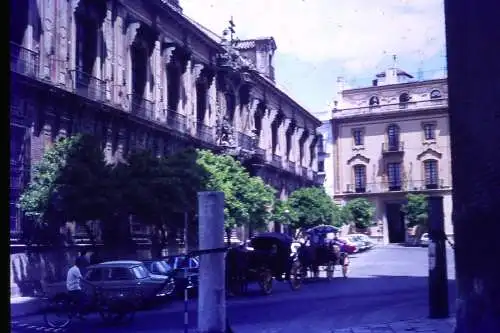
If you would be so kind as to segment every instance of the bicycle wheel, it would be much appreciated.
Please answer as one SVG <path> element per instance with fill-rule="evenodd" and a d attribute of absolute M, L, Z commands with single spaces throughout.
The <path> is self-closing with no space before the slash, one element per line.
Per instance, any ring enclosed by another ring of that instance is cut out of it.
<path fill-rule="evenodd" d="M 71 310 L 71 306 L 69 300 L 63 297 L 59 297 L 47 300 L 47 305 L 43 313 L 45 324 L 51 328 L 64 328 L 68 326 L 71 322 L 72 318 Z"/>

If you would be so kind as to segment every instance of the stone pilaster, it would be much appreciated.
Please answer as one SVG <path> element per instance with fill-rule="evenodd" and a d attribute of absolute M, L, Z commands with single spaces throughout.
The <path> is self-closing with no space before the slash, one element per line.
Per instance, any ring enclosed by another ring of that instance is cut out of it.
<path fill-rule="evenodd" d="M 76 67 L 76 60 L 77 54 L 76 56 L 77 42 L 77 31 L 76 18 L 75 14 L 80 0 L 71 0 L 71 7 L 69 21 L 69 62 L 68 66 L 69 70 L 74 70 Z"/>
<path fill-rule="evenodd" d="M 54 0 L 56 7 L 55 16 L 56 14 L 55 29 L 56 39 L 55 43 L 56 73 L 56 83 L 59 85 L 65 86 L 67 82 L 68 58 L 68 33 L 69 27 L 68 4 L 67 0 Z"/>
<path fill-rule="evenodd" d="M 55 40 L 54 36 L 55 24 L 55 5 L 54 1 L 49 2 L 42 0 L 37 0 L 37 6 L 40 11 L 40 19 L 42 26 L 40 57 L 40 69 L 41 77 L 49 80 L 53 80 L 52 70 L 55 60 Z"/>
<path fill-rule="evenodd" d="M 209 82 L 209 86 L 207 88 L 207 103 L 208 105 L 206 114 L 207 118 L 207 125 L 211 126 L 211 127 L 215 128 L 217 117 L 217 88 L 216 81 L 217 80 L 213 79 Z"/>
<path fill-rule="evenodd" d="M 161 70 L 162 72 L 161 77 L 160 102 L 163 106 L 162 107 L 162 112 L 163 120 L 165 120 L 167 115 L 166 111 L 168 108 L 168 85 L 170 84 L 168 78 L 169 77 L 167 69 L 168 64 L 171 62 L 173 54 L 174 48 L 173 46 L 169 46 L 163 47 L 162 45 L 161 56 L 162 61 L 161 66 Z"/>
<path fill-rule="evenodd" d="M 310 151 L 310 147 L 315 136 L 310 134 L 305 141 L 304 154 L 305 158 L 304 159 L 304 166 L 308 168 L 310 168 L 311 159 L 312 157 Z"/>
<path fill-rule="evenodd" d="M 280 144 L 281 151 L 281 155 L 283 159 L 283 160 L 287 160 L 287 155 L 286 157 L 287 149 L 287 139 L 286 132 L 292 122 L 292 120 L 288 118 L 284 118 L 280 126 L 280 140 L 281 146 Z"/>
<path fill-rule="evenodd" d="M 136 37 L 140 24 L 139 22 L 132 22 L 128 24 L 126 30 L 126 34 L 124 43 L 125 65 L 125 95 L 123 99 L 122 105 L 125 109 L 129 109 L 130 105 L 130 101 L 128 100 L 132 92 L 132 45 Z"/>
<path fill-rule="evenodd" d="M 115 37 L 115 33 L 112 20 L 113 20 L 113 1 L 107 1 L 106 15 L 102 26 L 104 42 L 105 54 L 106 58 L 105 59 L 103 73 L 102 78 L 105 83 L 105 97 L 108 102 L 112 99 L 113 84 L 115 72 L 114 73 L 115 50 L 113 46 L 113 42 Z"/>
<path fill-rule="evenodd" d="M 162 119 L 162 114 L 163 106 L 160 100 L 161 94 L 161 78 L 162 68 L 161 43 L 159 39 L 154 42 L 154 46 L 150 60 L 153 80 L 154 85 L 151 100 L 154 101 L 154 114 L 153 116 L 156 121 Z"/>
<path fill-rule="evenodd" d="M 114 41 L 113 52 L 114 57 L 112 59 L 114 62 L 112 79 L 113 93 L 113 103 L 117 105 L 121 105 L 125 94 L 124 84 L 125 76 L 124 78 L 125 68 L 125 51 L 126 49 L 124 45 L 125 41 L 125 37 L 123 33 L 124 21 L 125 13 L 122 7 L 119 4 L 117 9 L 116 7 L 116 15 L 113 26 L 113 37 Z"/>
<path fill-rule="evenodd" d="M 257 110 L 260 100 L 256 98 L 251 97 L 250 102 L 247 108 L 247 113 L 245 114 L 244 129 L 246 134 L 254 136 L 255 126 L 255 114 Z M 255 138 L 260 140 L 260 136 L 259 134 L 259 138 Z"/>
<path fill-rule="evenodd" d="M 293 157 L 292 161 L 294 161 L 298 166 L 300 163 L 300 138 L 304 130 L 303 128 L 297 127 L 296 127 L 293 133 L 292 138 L 292 148 L 291 159 L 293 155 Z"/>
<path fill-rule="evenodd" d="M 265 134 L 264 135 L 264 145 L 266 150 L 269 157 L 272 158 L 272 125 L 278 113 L 275 109 L 268 108 L 266 114 L 266 115 L 263 119 L 263 124 L 262 128 Z M 278 145 L 277 152 L 279 149 L 279 142 Z"/>
<path fill-rule="evenodd" d="M 177 112 L 184 115 L 188 118 L 191 114 L 192 110 L 192 102 L 190 93 L 192 85 L 192 75 L 191 60 L 187 58 L 186 67 L 181 71 L 180 86 L 180 96 L 178 103 Z"/>

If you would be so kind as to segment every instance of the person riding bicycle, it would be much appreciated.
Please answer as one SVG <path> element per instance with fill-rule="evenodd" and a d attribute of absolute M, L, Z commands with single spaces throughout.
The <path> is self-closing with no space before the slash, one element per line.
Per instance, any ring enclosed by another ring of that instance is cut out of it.
<path fill-rule="evenodd" d="M 66 286 L 68 294 L 71 300 L 74 305 L 79 317 L 82 317 L 81 309 L 85 298 L 85 294 L 82 288 L 82 281 L 83 277 L 81 271 L 86 265 L 85 259 L 80 256 L 75 259 L 75 264 L 71 267 L 69 269 L 67 273 Z"/>

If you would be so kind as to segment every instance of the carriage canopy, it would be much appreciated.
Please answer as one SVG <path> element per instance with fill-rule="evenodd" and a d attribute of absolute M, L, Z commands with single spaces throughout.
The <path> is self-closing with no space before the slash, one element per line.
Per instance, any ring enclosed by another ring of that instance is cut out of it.
<path fill-rule="evenodd" d="M 285 234 L 273 232 L 266 232 L 268 233 L 263 233 L 256 236 L 251 239 L 251 245 L 254 249 L 259 250 L 267 251 L 271 250 L 272 246 L 275 245 L 277 246 L 279 250 L 284 250 L 291 251 L 291 245 L 294 239 Z"/>

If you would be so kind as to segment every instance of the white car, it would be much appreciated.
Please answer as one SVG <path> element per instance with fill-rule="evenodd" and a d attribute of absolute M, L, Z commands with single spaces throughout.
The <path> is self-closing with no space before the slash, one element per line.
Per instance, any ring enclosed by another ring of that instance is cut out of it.
<path fill-rule="evenodd" d="M 372 249 L 370 248 L 374 247 L 375 243 L 368 235 L 364 234 L 351 234 L 346 237 L 352 237 L 353 239 L 354 240 L 364 242 L 364 249 Z"/>
<path fill-rule="evenodd" d="M 422 233 L 421 239 L 420 237 L 419 244 L 422 246 L 428 246 L 429 244 L 429 237 L 428 233 L 424 233 L 423 235 Z"/>

